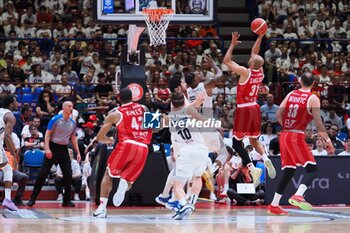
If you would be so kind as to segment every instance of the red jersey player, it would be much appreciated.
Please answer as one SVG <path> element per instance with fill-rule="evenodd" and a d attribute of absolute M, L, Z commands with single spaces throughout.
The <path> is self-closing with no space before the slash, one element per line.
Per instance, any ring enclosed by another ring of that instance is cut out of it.
<path fill-rule="evenodd" d="M 268 212 L 277 215 L 283 215 L 289 213 L 279 206 L 279 204 L 282 195 L 288 184 L 293 177 L 297 166 L 301 166 L 305 168 L 307 172 L 302 181 L 296 193 L 289 199 L 289 203 L 304 210 L 311 210 L 312 206 L 306 202 L 303 196 L 308 187 L 317 175 L 317 169 L 316 162 L 309 148 L 305 141 L 304 131 L 310 121 L 314 119 L 319 134 L 326 142 L 326 148 L 330 156 L 334 154 L 334 148 L 327 134 L 320 115 L 320 102 L 318 97 L 311 93 L 311 89 L 314 83 L 314 76 L 310 73 L 304 73 L 301 78 L 301 89 L 295 90 L 288 94 L 281 104 L 276 114 L 278 120 L 282 127 L 282 132 L 280 138 L 280 146 L 283 176 L 278 186 L 272 202 L 268 208 Z"/>
<path fill-rule="evenodd" d="M 116 206 L 120 206 L 124 200 L 125 192 L 130 189 L 133 183 L 138 178 L 142 171 L 146 161 L 148 152 L 148 144 L 150 143 L 152 136 L 152 130 L 142 128 L 143 116 L 145 111 L 145 107 L 137 103 L 132 103 L 132 93 L 130 89 L 124 88 L 119 93 L 122 104 L 116 111 L 109 113 L 105 120 L 104 124 L 97 135 L 97 139 L 100 143 L 113 144 L 114 140 L 105 136 L 114 123 L 116 125 L 118 132 L 118 143 L 112 152 L 108 160 L 106 172 L 103 178 L 101 185 L 100 205 L 97 210 L 93 214 L 94 217 L 105 218 L 107 212 L 106 207 L 108 200 L 109 193 L 112 187 L 112 178 L 120 178 L 120 180 L 117 191 L 113 198 L 113 204 Z"/>
<path fill-rule="evenodd" d="M 237 87 L 237 97 L 236 102 L 237 106 L 234 119 L 233 134 L 233 147 L 242 159 L 243 166 L 248 166 L 249 169 L 253 178 L 254 184 L 256 187 L 260 182 L 260 177 L 262 170 L 255 167 L 249 157 L 248 152 L 244 149 L 242 141 L 245 137 L 249 137 L 250 143 L 262 157 L 265 165 L 268 170 L 268 173 L 271 178 L 275 178 L 276 172 L 271 161 L 267 156 L 263 146 L 258 140 L 259 135 L 260 137 L 261 119 L 260 107 L 257 103 L 259 87 L 264 78 L 264 75 L 262 67 L 264 63 L 264 59 L 258 55 L 260 49 L 261 41 L 264 35 L 259 35 L 251 51 L 251 57 L 248 63 L 249 68 L 238 65 L 236 62 L 232 61 L 232 56 L 233 48 L 241 42 L 238 40 L 240 35 L 235 31 L 232 35 L 232 39 L 231 44 L 224 58 L 224 62 L 231 71 L 240 75 L 239 81 Z"/>

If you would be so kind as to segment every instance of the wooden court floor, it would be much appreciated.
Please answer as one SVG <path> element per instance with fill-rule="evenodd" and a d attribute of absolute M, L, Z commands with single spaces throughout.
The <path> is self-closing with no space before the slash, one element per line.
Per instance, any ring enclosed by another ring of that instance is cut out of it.
<path fill-rule="evenodd" d="M 29 233 L 68 233 L 72 232 L 76 233 L 80 232 L 89 233 L 117 233 L 121 232 L 158 233 L 164 232 L 169 233 L 200 233 L 209 232 L 224 233 L 228 232 L 253 233 L 270 232 L 277 233 L 281 232 L 296 233 L 302 233 L 345 232 L 349 232 L 350 226 L 350 207 L 317 207 L 312 211 L 307 212 L 296 209 L 293 209 L 289 206 L 286 207 L 290 212 L 288 216 L 274 216 L 266 214 L 266 206 L 254 207 L 233 207 L 209 203 L 199 203 L 195 212 L 187 220 L 177 221 L 171 219 L 171 213 L 167 210 L 161 207 L 133 207 L 109 208 L 107 219 L 95 219 L 90 216 L 95 207 L 89 203 L 81 202 L 74 208 L 62 208 L 58 202 L 39 202 L 32 208 L 22 208 L 16 213 L 0 210 L 0 232 Z"/>

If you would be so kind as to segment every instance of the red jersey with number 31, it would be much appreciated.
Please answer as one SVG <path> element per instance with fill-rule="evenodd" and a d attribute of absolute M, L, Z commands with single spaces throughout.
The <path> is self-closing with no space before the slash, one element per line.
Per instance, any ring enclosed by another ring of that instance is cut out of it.
<path fill-rule="evenodd" d="M 142 126 L 143 122 L 143 118 L 145 110 L 143 106 L 137 103 L 130 102 L 132 103 L 125 104 L 115 110 L 118 111 L 122 114 L 122 118 L 120 120 L 119 124 L 117 124 L 118 136 L 118 140 L 121 142 L 127 140 L 133 140 L 141 143 L 148 144 L 150 143 L 152 136 L 152 129 L 143 129 Z"/>
<path fill-rule="evenodd" d="M 249 103 L 256 102 L 258 98 L 258 95 L 259 87 L 262 82 L 264 78 L 264 76 L 263 69 L 255 70 L 249 68 L 248 70 L 249 72 L 249 76 L 245 83 L 241 84 L 242 83 L 238 83 L 237 88 L 237 97 L 236 104 L 244 104 Z"/>
<path fill-rule="evenodd" d="M 308 91 L 303 91 L 299 89 L 293 91 L 288 95 L 283 118 L 283 130 L 295 130 L 304 132 L 306 127 L 313 118 L 311 111 L 308 105 L 310 98 L 313 94 Z"/>

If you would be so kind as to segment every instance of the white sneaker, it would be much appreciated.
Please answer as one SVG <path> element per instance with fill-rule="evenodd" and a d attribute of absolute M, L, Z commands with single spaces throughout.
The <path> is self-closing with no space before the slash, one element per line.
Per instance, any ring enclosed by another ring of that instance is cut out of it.
<path fill-rule="evenodd" d="M 264 162 L 264 164 L 267 170 L 268 174 L 268 176 L 272 179 L 274 179 L 276 176 L 276 171 L 270 159 L 266 159 Z"/>
<path fill-rule="evenodd" d="M 107 212 L 106 208 L 100 208 L 100 207 L 93 213 L 93 217 L 98 218 L 106 218 L 107 216 Z"/>
<path fill-rule="evenodd" d="M 260 178 L 262 174 L 262 169 L 254 167 L 250 169 L 250 172 L 253 179 L 254 186 L 255 188 L 259 186 L 258 185 L 260 184 Z"/>
<path fill-rule="evenodd" d="M 176 212 L 176 213 L 172 218 L 175 220 L 181 220 L 185 218 L 186 218 L 193 213 L 195 209 L 194 205 L 190 204 L 185 204 L 187 205 L 184 205 L 181 209 Z"/>
<path fill-rule="evenodd" d="M 63 201 L 63 194 L 58 194 L 57 202 L 58 201 Z"/>
<path fill-rule="evenodd" d="M 74 194 L 74 201 L 80 201 L 79 194 Z"/>
<path fill-rule="evenodd" d="M 214 193 L 210 193 L 210 200 L 216 201 L 217 199 Z"/>
<path fill-rule="evenodd" d="M 119 206 L 123 203 L 125 196 L 126 191 L 128 187 L 127 183 L 125 182 L 120 181 L 118 187 L 117 191 L 116 192 L 113 197 L 113 202 L 114 206 Z"/>

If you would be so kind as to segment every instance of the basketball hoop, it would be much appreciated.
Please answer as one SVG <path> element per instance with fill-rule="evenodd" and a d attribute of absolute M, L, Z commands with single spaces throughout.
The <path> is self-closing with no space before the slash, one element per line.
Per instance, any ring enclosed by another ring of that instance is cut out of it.
<path fill-rule="evenodd" d="M 150 39 L 150 46 L 156 46 L 165 45 L 166 43 L 166 30 L 174 14 L 174 10 L 170 9 L 154 8 L 156 9 L 150 8 L 146 9 L 143 9 L 142 12 L 145 18 L 145 22 L 146 22 Z"/>

